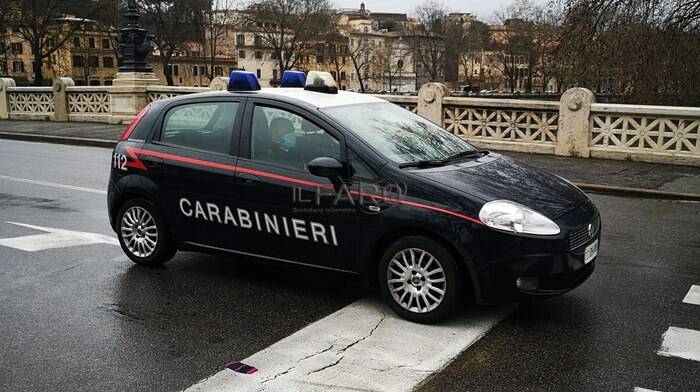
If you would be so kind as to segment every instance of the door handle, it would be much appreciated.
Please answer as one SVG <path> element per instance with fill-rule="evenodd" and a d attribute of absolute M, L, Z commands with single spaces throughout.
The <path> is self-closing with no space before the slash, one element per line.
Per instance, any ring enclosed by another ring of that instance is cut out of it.
<path fill-rule="evenodd" d="M 255 175 L 247 173 L 239 173 L 238 176 L 237 176 L 244 185 L 258 185 L 261 180 L 261 178 Z"/>
<path fill-rule="evenodd" d="M 156 157 L 155 157 L 148 156 L 141 159 L 146 162 L 149 166 L 154 166 L 164 164 L 164 159 Z"/>

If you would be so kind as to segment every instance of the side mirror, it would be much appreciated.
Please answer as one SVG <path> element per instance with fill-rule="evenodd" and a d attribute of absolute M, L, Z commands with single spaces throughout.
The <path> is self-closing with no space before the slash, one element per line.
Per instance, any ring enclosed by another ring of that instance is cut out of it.
<path fill-rule="evenodd" d="M 344 177 L 345 173 L 345 166 L 341 162 L 334 158 L 328 157 L 320 157 L 314 159 L 308 163 L 308 169 L 311 174 L 322 177 L 325 177 L 333 180 Z"/>

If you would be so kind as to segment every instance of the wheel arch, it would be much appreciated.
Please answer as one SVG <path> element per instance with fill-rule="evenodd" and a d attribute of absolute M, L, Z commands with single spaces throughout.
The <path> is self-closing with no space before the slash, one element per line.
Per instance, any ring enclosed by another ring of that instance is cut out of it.
<path fill-rule="evenodd" d="M 142 176 L 135 177 L 124 177 L 116 185 L 118 191 L 110 204 L 110 210 L 109 212 L 112 229 L 116 231 L 117 220 L 117 216 L 122 206 L 129 200 L 136 198 L 141 198 L 146 200 L 152 204 L 158 211 L 160 217 L 170 228 L 171 226 L 167 214 L 163 213 L 158 195 L 158 186 L 149 179 Z"/>
<path fill-rule="evenodd" d="M 414 226 L 398 228 L 387 232 L 376 241 L 370 253 L 370 260 L 365 271 L 371 283 L 376 285 L 376 272 L 382 254 L 387 247 L 394 242 L 403 237 L 419 235 L 427 237 L 437 242 L 444 247 L 455 259 L 463 277 L 468 278 L 468 281 L 472 296 L 477 302 L 481 300 L 481 289 L 476 269 L 468 253 L 464 250 L 460 251 L 450 240 L 440 234 L 423 227 Z"/>

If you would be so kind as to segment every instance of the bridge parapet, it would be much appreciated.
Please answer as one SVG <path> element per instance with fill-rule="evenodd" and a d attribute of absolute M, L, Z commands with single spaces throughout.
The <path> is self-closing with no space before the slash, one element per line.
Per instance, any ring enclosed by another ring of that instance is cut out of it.
<path fill-rule="evenodd" d="M 428 83 L 422 87 L 418 96 L 384 95 L 377 96 L 437 123 L 448 131 L 482 148 L 571 156 L 619 159 L 700 166 L 700 108 L 609 104 L 595 103 L 593 94 L 588 89 L 576 88 L 566 91 L 559 102 L 491 98 L 449 97 L 440 83 Z M 57 121 L 85 121 L 111 123 L 124 123 L 129 121 L 148 103 L 186 94 L 225 89 L 228 78 L 218 78 L 208 87 L 186 87 L 153 85 L 75 86 L 69 78 L 56 79 L 53 87 L 16 87 L 12 79 L 2 78 L 0 82 L 0 119 L 23 119 Z"/>

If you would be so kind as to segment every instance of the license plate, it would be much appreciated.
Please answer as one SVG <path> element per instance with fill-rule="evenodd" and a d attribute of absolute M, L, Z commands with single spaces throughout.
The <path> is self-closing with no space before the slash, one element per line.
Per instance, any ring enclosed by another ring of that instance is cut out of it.
<path fill-rule="evenodd" d="M 596 257 L 598 253 L 598 247 L 599 243 L 596 239 L 593 243 L 586 247 L 584 254 L 584 264 L 588 263 Z"/>

